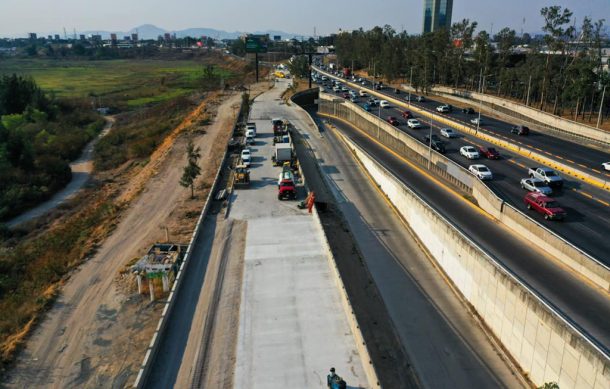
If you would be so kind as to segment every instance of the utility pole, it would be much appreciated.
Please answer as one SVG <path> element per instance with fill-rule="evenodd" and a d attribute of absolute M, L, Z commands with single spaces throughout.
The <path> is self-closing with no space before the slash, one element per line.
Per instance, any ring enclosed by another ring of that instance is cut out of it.
<path fill-rule="evenodd" d="M 432 135 L 432 117 L 430 117 L 429 130 L 429 147 L 428 166 L 428 170 L 430 170 L 431 164 L 431 157 L 432 153 L 431 149 Z"/>
<path fill-rule="evenodd" d="M 527 95 L 526 102 L 526 106 L 529 106 L 530 95 L 531 85 L 532 76 L 530 75 L 528 84 Z"/>
<path fill-rule="evenodd" d="M 602 112 L 603 105 L 605 96 L 605 93 L 607 85 L 605 85 L 603 90 L 601 99 L 599 112 L 598 117 L 597 124 L 596 128 L 599 128 L 601 124 Z"/>

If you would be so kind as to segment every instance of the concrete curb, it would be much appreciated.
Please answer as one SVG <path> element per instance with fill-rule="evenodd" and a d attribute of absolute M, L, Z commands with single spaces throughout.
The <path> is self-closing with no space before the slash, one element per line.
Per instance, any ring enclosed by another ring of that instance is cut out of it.
<path fill-rule="evenodd" d="M 332 271 L 333 278 L 336 285 L 340 292 L 342 305 L 347 317 L 350 328 L 355 339 L 355 343 L 358 351 L 364 363 L 363 367 L 368 381 L 371 388 L 381 388 L 380 384 L 372 359 L 370 355 L 365 341 L 350 301 L 344 284 L 328 241 L 315 206 L 314 205 L 312 213 L 316 225 L 323 237 L 323 245 L 326 252 L 329 265 Z"/>
<path fill-rule="evenodd" d="M 185 255 L 178 272 L 156 328 L 135 381 L 133 387 L 140 389 L 145 387 L 153 361 L 158 351 L 161 340 L 165 331 L 173 309 L 176 303 L 175 295 L 181 286 L 183 278 L 183 274 L 186 270 L 190 262 L 193 243 L 199 236 L 200 230 L 213 198 L 223 169 L 227 160 L 228 150 L 226 148 L 212 185 L 205 201 L 204 206 L 199 216 Z M 240 103 L 240 113 L 243 108 Z M 239 114 L 237 120 L 239 120 Z"/>

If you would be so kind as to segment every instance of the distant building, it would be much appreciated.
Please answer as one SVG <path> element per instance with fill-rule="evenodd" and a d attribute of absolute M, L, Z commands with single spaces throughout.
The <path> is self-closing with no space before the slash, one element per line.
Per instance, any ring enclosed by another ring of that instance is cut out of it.
<path fill-rule="evenodd" d="M 29 39 L 32 40 L 37 40 L 37 34 L 35 33 L 29 33 Z"/>
<path fill-rule="evenodd" d="M 53 36 L 52 35 L 48 35 L 47 38 L 50 42 L 53 38 Z"/>
<path fill-rule="evenodd" d="M 424 0 L 424 14 L 423 33 L 433 32 L 439 29 L 444 28 L 450 29 L 451 24 L 453 0 Z"/>
<path fill-rule="evenodd" d="M 171 34 L 169 33 L 165 33 L 164 36 L 164 40 L 166 41 L 170 41 L 171 39 Z"/>
<path fill-rule="evenodd" d="M 131 36 L 131 40 L 134 42 L 138 42 L 139 40 L 138 33 L 132 33 Z"/>
<path fill-rule="evenodd" d="M 127 35 L 123 37 L 123 40 L 128 42 L 131 41 L 131 37 Z"/>
<path fill-rule="evenodd" d="M 111 44 L 114 46 L 116 46 L 118 40 L 117 38 L 117 34 L 115 33 L 111 33 L 110 36 L 111 40 Z"/>
<path fill-rule="evenodd" d="M 276 41 L 281 41 L 281 36 L 279 35 L 274 35 L 273 40 Z"/>
<path fill-rule="evenodd" d="M 86 40 L 86 36 L 84 34 L 80 34 L 79 36 L 79 40 L 81 41 L 85 41 Z"/>
<path fill-rule="evenodd" d="M 59 41 L 60 39 L 60 35 L 59 34 L 55 34 L 54 37 L 56 41 Z"/>

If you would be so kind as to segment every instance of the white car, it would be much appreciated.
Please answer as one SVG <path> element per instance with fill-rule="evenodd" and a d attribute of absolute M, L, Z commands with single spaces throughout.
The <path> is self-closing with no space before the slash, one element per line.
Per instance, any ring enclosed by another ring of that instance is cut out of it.
<path fill-rule="evenodd" d="M 450 128 L 444 128 L 440 130 L 440 135 L 445 137 L 447 138 L 451 138 L 458 137 L 459 135 L 456 131 Z"/>
<path fill-rule="evenodd" d="M 362 90 L 361 91 L 360 89 L 359 94 L 361 97 L 365 97 L 369 95 L 368 94 L 366 91 Z"/>
<path fill-rule="evenodd" d="M 390 103 L 386 100 L 382 100 L 379 102 L 379 106 L 382 108 L 388 108 L 390 107 Z"/>
<path fill-rule="evenodd" d="M 333 87 L 333 91 L 335 92 L 339 92 L 341 91 L 341 87 L 338 85 L 337 85 Z"/>
<path fill-rule="evenodd" d="M 441 105 L 436 107 L 436 110 L 441 113 L 449 113 L 451 111 L 451 107 L 448 105 Z"/>
<path fill-rule="evenodd" d="M 407 122 L 408 127 L 414 129 L 421 128 L 421 123 L 416 119 L 408 119 Z"/>
<path fill-rule="evenodd" d="M 483 124 L 483 122 L 484 122 L 482 118 L 481 119 L 477 118 L 474 118 L 470 120 L 471 123 L 476 125 L 477 123 L 479 126 Z"/>
<path fill-rule="evenodd" d="M 348 92 L 349 90 L 350 89 L 345 86 L 342 86 L 341 91 L 344 92 Z"/>
<path fill-rule="evenodd" d="M 491 171 L 490 171 L 488 167 L 482 164 L 474 164 L 469 166 L 468 170 L 480 179 L 483 180 L 489 180 L 493 179 L 493 175 Z"/>
<path fill-rule="evenodd" d="M 520 182 L 521 188 L 525 189 L 531 192 L 537 192 L 541 193 L 545 195 L 549 195 L 553 192 L 546 182 L 537 178 L 523 178 Z"/>
<path fill-rule="evenodd" d="M 249 167 L 251 163 L 251 153 L 250 149 L 246 148 L 242 150 L 241 155 L 241 159 L 243 164 L 247 167 Z"/>
<path fill-rule="evenodd" d="M 605 170 L 610 171 L 610 162 L 604 162 L 606 163 L 602 163 L 602 166 Z"/>
<path fill-rule="evenodd" d="M 460 155 L 461 155 L 469 159 L 476 159 L 480 158 L 480 155 L 476 148 L 472 146 L 464 146 L 460 148 Z"/>
<path fill-rule="evenodd" d="M 361 83 L 361 85 L 366 85 L 367 84 L 366 80 L 363 80 Z"/>

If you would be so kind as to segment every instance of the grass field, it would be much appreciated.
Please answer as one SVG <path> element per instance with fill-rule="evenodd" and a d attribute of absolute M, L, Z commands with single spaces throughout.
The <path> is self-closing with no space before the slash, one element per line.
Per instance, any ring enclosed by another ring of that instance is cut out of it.
<path fill-rule="evenodd" d="M 0 61 L 0 74 L 13 74 L 30 75 L 45 91 L 54 93 L 57 97 L 89 97 L 93 100 L 98 95 L 102 106 L 115 106 L 122 109 L 131 108 L 163 101 L 198 90 L 201 86 L 206 61 L 184 60 L 175 61 L 165 60 L 102 60 L 98 61 L 80 60 L 8 59 Z M 216 65 L 215 70 L 215 77 L 227 79 L 233 76 L 231 72 Z"/>

